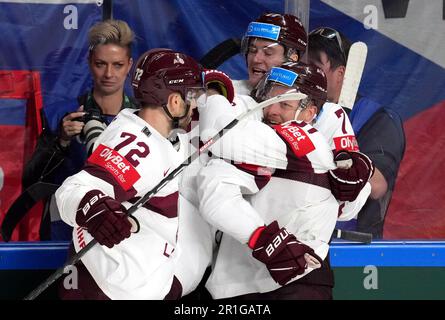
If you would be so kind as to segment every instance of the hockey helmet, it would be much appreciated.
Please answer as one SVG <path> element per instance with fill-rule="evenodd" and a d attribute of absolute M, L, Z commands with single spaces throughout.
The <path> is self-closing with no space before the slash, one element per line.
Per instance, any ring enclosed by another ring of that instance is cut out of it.
<path fill-rule="evenodd" d="M 285 50 L 285 54 L 289 57 L 290 56 L 289 49 L 292 49 L 296 51 L 300 57 L 305 52 L 307 45 L 307 34 L 302 23 L 296 16 L 289 14 L 267 13 L 262 15 L 253 22 L 250 23 L 242 40 L 241 51 L 246 55 L 247 55 L 250 38 L 260 38 L 276 42 L 284 46 Z"/>
<path fill-rule="evenodd" d="M 327 99 L 327 81 L 324 72 L 316 66 L 312 64 L 307 64 L 300 62 L 296 63 L 292 62 L 287 62 L 278 67 L 274 67 L 267 73 L 264 76 L 257 86 L 254 91 L 254 98 L 258 101 L 263 101 L 270 98 L 269 94 L 274 85 L 281 85 L 296 89 L 297 91 L 307 95 L 308 99 L 313 100 L 319 111 Z"/>
<path fill-rule="evenodd" d="M 203 68 L 192 58 L 182 53 L 164 48 L 156 48 L 145 52 L 137 61 L 131 84 L 133 88 L 135 99 L 144 104 L 156 106 L 166 106 L 170 93 L 179 92 L 186 103 L 200 90 L 204 90 L 203 73 Z"/>

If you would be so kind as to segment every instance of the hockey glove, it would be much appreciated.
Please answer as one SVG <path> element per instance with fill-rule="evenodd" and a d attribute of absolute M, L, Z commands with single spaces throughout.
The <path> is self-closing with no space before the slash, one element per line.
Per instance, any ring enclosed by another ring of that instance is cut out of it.
<path fill-rule="evenodd" d="M 132 231 L 136 232 L 139 230 L 132 230 L 132 223 L 128 220 L 129 216 L 125 214 L 126 210 L 121 203 L 97 190 L 93 190 L 88 192 L 81 201 L 76 216 L 76 223 L 80 226 L 86 228 L 89 233 L 101 244 L 111 248 L 115 245 L 120 243 L 124 239 L 129 237 Z M 138 226 L 137 220 L 133 219 L 136 224 Z"/>
<path fill-rule="evenodd" d="M 217 91 L 222 95 L 227 98 L 227 99 L 232 105 L 234 98 L 234 89 L 233 84 L 231 80 L 228 75 L 223 72 L 216 70 L 205 70 L 204 81 L 207 89 L 213 89 Z"/>
<path fill-rule="evenodd" d="M 337 165 L 337 169 L 329 171 L 329 179 L 332 193 L 338 201 L 354 201 L 362 189 L 372 176 L 374 172 L 374 166 L 371 160 L 363 153 L 356 151 L 350 151 L 342 150 L 335 154 L 334 160 Z"/>
<path fill-rule="evenodd" d="M 275 221 L 265 227 L 261 227 L 256 230 L 251 237 L 248 244 L 253 250 L 252 254 L 254 258 L 264 263 L 275 281 L 281 285 L 285 285 L 290 280 L 298 275 L 303 274 L 307 267 L 316 268 L 321 267 L 322 259 L 315 254 L 313 249 L 306 245 L 298 241 L 294 235 L 290 233 L 284 228 L 279 228 L 278 223 Z"/>

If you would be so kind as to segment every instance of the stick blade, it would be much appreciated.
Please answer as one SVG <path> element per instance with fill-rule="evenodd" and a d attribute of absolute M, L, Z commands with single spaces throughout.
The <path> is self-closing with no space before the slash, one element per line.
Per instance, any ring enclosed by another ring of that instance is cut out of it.
<path fill-rule="evenodd" d="M 356 42 L 351 45 L 348 57 L 347 65 L 344 77 L 342 88 L 339 99 L 339 104 L 343 107 L 350 109 L 352 109 L 355 101 L 358 89 L 366 61 L 367 53 L 367 45 L 363 42 Z"/>
<path fill-rule="evenodd" d="M 362 243 L 369 244 L 372 242 L 372 238 L 373 238 L 371 233 L 365 233 L 354 231 L 335 229 L 334 228 L 333 237 L 335 238 Z"/>

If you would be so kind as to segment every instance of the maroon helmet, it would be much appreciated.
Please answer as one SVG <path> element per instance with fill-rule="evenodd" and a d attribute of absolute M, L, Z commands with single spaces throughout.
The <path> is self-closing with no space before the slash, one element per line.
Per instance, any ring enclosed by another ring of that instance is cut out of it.
<path fill-rule="evenodd" d="M 293 62 L 284 62 L 281 66 L 272 68 L 262 79 L 255 90 L 255 98 L 259 101 L 263 101 L 267 99 L 272 86 L 277 84 L 297 89 L 297 91 L 307 95 L 309 99 L 313 100 L 319 111 L 327 99 L 327 80 L 323 70 L 312 64 L 306 64 L 302 62 L 295 63 Z"/>
<path fill-rule="evenodd" d="M 247 54 L 247 50 L 250 38 L 261 38 L 277 42 L 285 47 L 286 53 L 289 57 L 288 51 L 291 49 L 296 50 L 300 58 L 305 51 L 307 46 L 307 34 L 302 23 L 296 16 L 289 14 L 267 13 L 262 15 L 253 22 L 250 23 L 243 39 L 242 48 L 243 52 Z"/>
<path fill-rule="evenodd" d="M 132 80 L 132 86 L 136 100 L 146 105 L 163 106 L 167 104 L 168 97 L 171 93 L 176 92 L 180 93 L 185 102 L 187 100 L 187 88 L 204 88 L 203 79 L 203 68 L 192 58 L 184 54 L 165 48 L 156 48 L 145 52 L 138 60 L 136 64 Z"/>

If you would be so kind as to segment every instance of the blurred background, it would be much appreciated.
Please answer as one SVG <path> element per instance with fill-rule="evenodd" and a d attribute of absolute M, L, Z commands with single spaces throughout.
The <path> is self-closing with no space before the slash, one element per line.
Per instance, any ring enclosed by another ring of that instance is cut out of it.
<path fill-rule="evenodd" d="M 133 53 L 134 59 L 149 48 L 166 47 L 185 52 L 199 60 L 212 48 L 228 38 L 241 38 L 250 22 L 266 11 L 298 13 L 298 0 L 179 0 L 37 1 L 0 1 L 0 33 L 2 37 L 0 52 L 0 223 L 11 204 L 21 193 L 21 178 L 23 167 L 35 146 L 36 138 L 41 129 L 40 109 L 46 105 L 69 98 L 75 98 L 92 84 L 87 64 L 87 31 L 94 23 L 109 17 L 125 20 L 136 33 L 136 41 Z M 444 160 L 445 136 L 442 123 L 445 113 L 445 0 L 359 0 L 355 1 L 311 0 L 308 30 L 321 26 L 333 27 L 342 32 L 353 41 L 364 41 L 368 46 L 368 57 L 360 87 L 360 93 L 398 112 L 403 119 L 407 142 L 405 155 L 400 168 L 394 193 L 385 220 L 384 239 L 445 239 L 445 179 Z M 220 69 L 235 79 L 246 78 L 245 58 L 238 54 L 221 65 Z M 31 235 L 41 217 L 29 215 L 16 232 L 15 240 L 39 240 Z"/>

